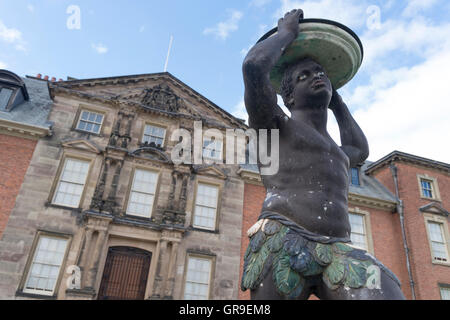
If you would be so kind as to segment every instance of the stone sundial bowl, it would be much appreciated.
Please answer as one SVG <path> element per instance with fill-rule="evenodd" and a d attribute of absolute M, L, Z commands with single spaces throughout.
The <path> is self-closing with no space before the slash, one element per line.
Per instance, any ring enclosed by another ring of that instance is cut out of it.
<path fill-rule="evenodd" d="M 362 64 L 363 56 L 363 47 L 361 42 L 357 35 L 349 28 L 337 22 L 323 19 L 302 19 L 299 23 L 300 32 L 298 36 L 293 42 L 285 51 L 271 72 L 270 77 L 272 83 L 277 93 L 280 93 L 280 86 L 284 70 L 287 65 L 306 57 L 310 58 L 323 66 L 334 88 L 339 89 L 351 80 L 356 74 Z M 278 32 L 276 27 L 263 36 L 258 42 L 260 42 L 272 36 Z"/>

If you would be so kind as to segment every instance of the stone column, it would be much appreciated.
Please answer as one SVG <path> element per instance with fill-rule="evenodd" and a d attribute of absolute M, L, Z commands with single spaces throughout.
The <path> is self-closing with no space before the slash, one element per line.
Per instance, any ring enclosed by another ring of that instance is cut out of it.
<path fill-rule="evenodd" d="M 177 242 L 172 242 L 172 247 L 171 251 L 169 264 L 167 277 L 167 281 L 165 282 L 164 299 L 173 299 L 173 293 L 175 281 L 175 277 L 176 261 L 178 250 L 179 243 Z"/>
<path fill-rule="evenodd" d="M 90 263 L 90 267 L 88 273 L 87 281 L 86 283 L 86 287 L 90 288 L 94 288 L 95 286 L 95 281 L 97 277 L 98 272 L 98 268 L 100 260 L 101 252 L 102 248 L 103 248 L 107 233 L 107 231 L 105 230 L 102 230 L 98 231 L 98 236 L 92 255 Z"/>
<path fill-rule="evenodd" d="M 163 289 L 164 275 L 163 262 L 165 255 L 166 257 L 168 241 L 166 240 L 161 240 L 160 243 L 160 247 L 157 265 L 155 276 L 153 293 L 151 299 L 157 300 L 161 299 L 161 297 L 163 294 L 162 287 Z"/>
<path fill-rule="evenodd" d="M 79 260 L 79 265 L 81 272 L 81 288 L 85 287 L 86 279 L 87 274 L 89 266 L 89 250 L 91 246 L 91 241 L 94 230 L 90 228 L 86 228 L 85 233 L 84 245 L 82 251 L 82 253 Z"/>

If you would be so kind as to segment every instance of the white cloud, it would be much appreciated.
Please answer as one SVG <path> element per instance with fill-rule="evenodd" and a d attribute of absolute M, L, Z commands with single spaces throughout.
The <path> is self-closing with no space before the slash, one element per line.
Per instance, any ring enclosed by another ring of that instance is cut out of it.
<path fill-rule="evenodd" d="M 7 64 L 1 61 L 0 62 L 0 69 L 7 69 Z"/>
<path fill-rule="evenodd" d="M 18 42 L 22 40 L 22 33 L 18 30 L 13 28 L 9 28 L 5 26 L 3 22 L 0 19 L 0 39 L 9 43 L 11 43 Z"/>
<path fill-rule="evenodd" d="M 367 17 L 366 13 L 367 5 L 365 1 L 347 0 L 321 0 L 317 1 L 311 0 L 304 1 L 294 0 L 281 0 L 281 7 L 275 12 L 274 17 L 277 22 L 279 18 L 284 16 L 285 13 L 294 9 L 303 9 L 305 18 L 319 18 L 333 20 L 339 22 L 352 28 L 356 28 L 365 24 Z"/>
<path fill-rule="evenodd" d="M 368 100 L 367 108 L 361 108 L 354 112 L 354 116 L 368 138 L 371 151 L 370 159 L 374 160 L 378 159 L 394 150 L 398 150 L 441 161 L 450 162 L 450 150 L 447 146 L 450 139 L 450 134 L 448 130 L 448 124 L 450 117 L 450 110 L 448 102 L 450 98 L 446 76 L 442 70 L 450 70 L 450 45 L 446 50 L 431 57 L 426 62 L 412 67 L 382 72 L 383 75 L 390 75 L 392 83 L 386 87 L 382 80 L 382 76 L 373 77 L 367 91 L 374 95 L 372 101 Z M 359 90 L 355 90 L 355 95 L 349 100 L 356 99 Z"/>
<path fill-rule="evenodd" d="M 238 23 L 241 19 L 243 17 L 243 13 L 239 11 L 235 10 L 231 10 L 231 12 L 230 16 L 227 21 L 221 22 L 220 22 L 214 27 L 204 29 L 203 33 L 204 35 L 208 35 L 212 34 L 213 35 L 217 38 L 224 40 L 230 35 L 230 33 L 238 30 Z"/>
<path fill-rule="evenodd" d="M 101 43 L 97 43 L 99 44 L 92 44 L 92 48 L 99 54 L 106 54 L 109 50 L 106 46 Z"/>
<path fill-rule="evenodd" d="M 441 1 L 439 0 L 409 0 L 407 5 L 402 14 L 404 16 L 408 17 L 412 17 L 416 16 L 419 12 L 426 10 L 432 7 L 439 2 Z"/>

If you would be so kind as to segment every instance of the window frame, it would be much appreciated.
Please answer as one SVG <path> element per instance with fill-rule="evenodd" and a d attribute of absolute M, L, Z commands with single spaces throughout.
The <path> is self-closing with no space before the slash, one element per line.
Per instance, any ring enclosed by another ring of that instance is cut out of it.
<path fill-rule="evenodd" d="M 143 144 L 145 143 L 144 139 L 145 135 L 145 130 L 147 126 L 151 126 L 159 128 L 164 129 L 164 134 L 163 141 L 160 147 L 160 148 L 164 148 L 166 144 L 168 131 L 168 127 L 164 125 L 157 123 L 153 122 L 145 121 L 143 125 L 142 131 L 141 133 L 140 140 L 141 144 Z"/>
<path fill-rule="evenodd" d="M 202 142 L 202 159 L 208 161 L 206 162 L 219 163 L 223 163 L 225 146 L 224 141 L 216 138 L 213 140 L 209 138 L 203 137 Z M 206 157 L 204 153 L 205 149 L 204 143 L 205 145 L 205 141 L 214 141 L 214 143 L 219 142 L 221 143 L 220 157 L 215 158 L 207 156 Z"/>
<path fill-rule="evenodd" d="M 185 299 L 187 280 L 189 261 L 192 258 L 197 259 L 210 260 L 210 272 L 208 286 L 208 294 L 206 300 L 210 300 L 212 292 L 213 292 L 214 276 L 216 264 L 216 256 L 210 254 L 188 250 L 186 254 L 185 268 L 184 273 L 183 281 L 182 299 Z"/>
<path fill-rule="evenodd" d="M 417 175 L 419 190 L 420 198 L 428 200 L 433 200 L 441 202 L 440 192 L 439 191 L 437 179 L 426 174 L 419 174 Z M 422 185 L 422 181 L 425 181 L 430 182 L 432 194 L 432 197 L 429 197 L 424 194 Z"/>
<path fill-rule="evenodd" d="M 107 117 L 108 113 L 108 111 L 99 107 L 81 104 L 80 104 L 76 113 L 72 126 L 72 130 L 76 131 L 81 133 L 88 134 L 95 136 L 103 136 L 104 129 L 105 125 L 105 121 Z M 99 133 L 96 133 L 80 129 L 78 129 L 79 121 L 80 123 L 82 112 L 84 111 L 100 114 L 103 116 L 102 123 L 100 127 Z"/>
<path fill-rule="evenodd" d="M 53 184 L 48 201 L 49 204 L 56 206 L 74 209 L 78 209 L 82 207 L 89 179 L 91 172 L 94 159 L 80 156 L 75 154 L 67 153 L 69 154 L 64 154 L 60 162 L 57 172 L 56 177 Z M 56 196 L 61 180 L 62 175 L 63 173 L 68 159 L 70 159 L 78 161 L 82 161 L 88 163 L 88 169 L 86 175 L 85 182 L 84 180 L 83 190 L 80 196 L 78 206 L 72 206 L 65 204 L 56 203 L 55 200 Z"/>
<path fill-rule="evenodd" d="M 57 298 L 61 284 L 64 277 L 68 255 L 70 251 L 73 235 L 47 231 L 43 230 L 38 230 L 34 238 L 27 260 L 18 289 L 16 295 L 23 296 L 38 296 L 44 298 Z M 27 290 L 25 287 L 28 281 L 30 274 L 32 265 L 37 252 L 39 242 L 42 237 L 57 239 L 63 239 L 67 241 L 65 250 L 56 280 L 55 285 L 51 293 L 45 293 L 44 291 L 29 289 Z"/>
<path fill-rule="evenodd" d="M 424 213 L 425 227 L 428 241 L 430 252 L 430 256 L 432 264 L 442 265 L 446 266 L 450 266 L 450 247 L 449 249 L 450 237 L 449 230 L 447 220 L 445 217 L 430 213 Z M 441 230 L 446 250 L 447 256 L 447 261 L 440 261 L 435 259 L 432 244 L 428 223 L 430 222 L 433 223 L 437 223 L 441 225 Z"/>
<path fill-rule="evenodd" d="M 153 218 L 157 202 L 159 192 L 161 177 L 161 172 L 156 169 L 152 167 L 138 166 L 134 166 L 131 171 L 131 173 L 128 184 L 128 188 L 126 198 L 124 205 L 124 213 L 126 217 L 131 217 L 141 219 L 146 219 L 148 220 Z M 130 203 L 133 186 L 135 179 L 136 171 L 138 170 L 151 172 L 156 174 L 155 192 L 153 196 L 153 201 L 151 211 L 149 216 L 146 216 L 131 214 L 128 213 L 128 208 Z"/>
<path fill-rule="evenodd" d="M 350 183 L 352 186 L 361 187 L 361 168 L 359 167 L 351 167 L 350 170 L 350 178 L 349 176 Z M 353 181 L 353 170 L 357 170 L 356 171 L 357 176 L 358 184 L 354 184 Z"/>
<path fill-rule="evenodd" d="M 442 295 L 442 291 L 444 291 L 444 290 L 449 292 L 449 297 L 450 295 L 450 284 L 448 284 L 438 283 L 439 293 L 440 291 L 440 296 L 441 300 L 444 300 Z M 444 299 L 446 300 L 450 300 L 450 299 Z"/>
<path fill-rule="evenodd" d="M 4 107 L 0 106 L 0 110 L 2 110 L 5 112 L 9 111 L 16 97 L 19 90 L 19 88 L 18 87 L 2 84 L 0 84 L 0 91 L 3 89 L 7 89 L 12 91 L 12 92 L 8 100 L 8 101 Z"/>
<path fill-rule="evenodd" d="M 213 182 L 205 179 L 197 179 L 195 186 L 193 202 L 192 208 L 191 225 L 193 229 L 212 232 L 217 232 L 219 224 L 219 214 L 220 210 L 219 210 L 221 203 L 222 188 L 223 188 L 222 184 Z M 208 228 L 194 225 L 195 214 L 197 203 L 198 189 L 199 185 L 204 185 L 213 187 L 217 188 L 216 210 L 215 214 L 214 227 L 212 228 Z"/>
<path fill-rule="evenodd" d="M 355 246 L 351 243 L 348 244 L 352 246 L 359 249 L 365 250 L 369 253 L 374 254 L 374 249 L 371 224 L 370 213 L 369 211 L 361 210 L 361 209 L 357 207 L 351 208 L 349 207 L 348 213 L 351 214 L 362 216 L 365 230 L 365 237 L 367 248 L 365 249 Z"/>

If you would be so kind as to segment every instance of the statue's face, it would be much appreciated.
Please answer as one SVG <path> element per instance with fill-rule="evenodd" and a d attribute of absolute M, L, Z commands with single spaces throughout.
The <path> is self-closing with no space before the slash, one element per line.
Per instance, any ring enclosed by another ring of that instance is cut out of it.
<path fill-rule="evenodd" d="M 294 100 L 294 108 L 297 102 L 307 103 L 311 103 L 311 105 L 323 104 L 328 106 L 332 96 L 332 86 L 330 81 L 321 65 L 310 59 L 307 59 L 300 62 L 292 73 L 293 96 Z"/>

